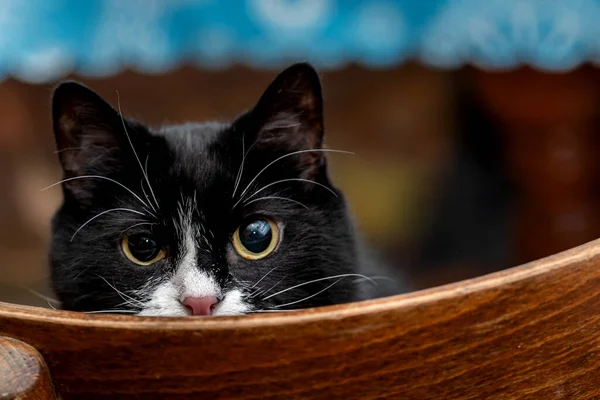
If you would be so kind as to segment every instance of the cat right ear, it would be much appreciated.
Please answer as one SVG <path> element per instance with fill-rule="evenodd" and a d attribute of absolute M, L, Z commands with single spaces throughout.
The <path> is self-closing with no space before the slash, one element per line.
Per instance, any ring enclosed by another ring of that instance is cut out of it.
<path fill-rule="evenodd" d="M 122 130 L 122 121 L 117 111 L 92 90 L 81 84 L 74 82 L 66 82 L 59 85 L 54 91 L 52 105 L 53 126 L 59 158 L 63 169 L 67 178 L 94 173 L 99 173 L 100 166 L 109 166 L 105 157 L 114 157 L 119 148 L 117 132 Z"/>
<path fill-rule="evenodd" d="M 324 168 L 326 161 L 322 151 L 311 152 L 311 150 L 321 150 L 323 141 L 323 102 L 321 85 L 318 73 L 309 63 L 299 63 L 289 67 L 279 74 L 266 90 L 250 114 L 251 122 L 249 131 L 254 133 L 252 144 L 257 151 L 263 150 L 290 153 L 295 153 L 297 162 L 296 169 L 300 177 L 306 179 L 312 179 Z"/>

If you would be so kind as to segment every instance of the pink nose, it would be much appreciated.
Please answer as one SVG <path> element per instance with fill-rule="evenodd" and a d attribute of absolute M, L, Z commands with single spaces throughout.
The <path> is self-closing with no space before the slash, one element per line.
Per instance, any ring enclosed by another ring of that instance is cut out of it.
<path fill-rule="evenodd" d="M 215 306 L 218 302 L 215 296 L 207 296 L 205 297 L 188 297 L 183 300 L 181 304 L 185 305 L 193 316 L 208 316 L 212 314 Z"/>

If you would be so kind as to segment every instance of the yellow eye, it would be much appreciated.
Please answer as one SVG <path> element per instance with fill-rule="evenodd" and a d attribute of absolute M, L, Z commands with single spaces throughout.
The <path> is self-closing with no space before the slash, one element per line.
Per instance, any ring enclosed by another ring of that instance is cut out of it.
<path fill-rule="evenodd" d="M 237 228 L 233 235 L 233 244 L 234 248 L 239 255 L 245 259 L 254 260 L 262 259 L 272 253 L 275 249 L 279 241 L 279 229 L 273 221 L 264 218 L 260 218 L 248 222 Z"/>
<path fill-rule="evenodd" d="M 151 235 L 143 234 L 128 236 L 124 237 L 121 243 L 122 250 L 128 259 L 137 264 L 145 266 L 150 265 L 164 258 L 166 254 L 165 250 L 157 244 L 156 240 Z"/>

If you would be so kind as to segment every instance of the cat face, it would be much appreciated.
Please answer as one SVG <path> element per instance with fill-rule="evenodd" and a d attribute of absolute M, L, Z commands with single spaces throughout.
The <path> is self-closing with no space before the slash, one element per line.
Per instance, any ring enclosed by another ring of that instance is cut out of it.
<path fill-rule="evenodd" d="M 286 310 L 347 302 L 355 299 L 356 277 L 348 276 L 355 269 L 356 249 L 353 231 L 342 195 L 328 180 L 323 139 L 322 97 L 318 74 L 307 64 L 296 64 L 280 74 L 252 109 L 230 123 L 187 124 L 151 129 L 122 115 L 92 91 L 77 83 L 63 83 L 56 89 L 53 99 L 53 122 L 59 157 L 64 171 L 63 189 L 64 201 L 54 218 L 50 257 L 54 289 L 64 308 L 77 311 L 125 313 L 152 316 L 227 315 Z"/>

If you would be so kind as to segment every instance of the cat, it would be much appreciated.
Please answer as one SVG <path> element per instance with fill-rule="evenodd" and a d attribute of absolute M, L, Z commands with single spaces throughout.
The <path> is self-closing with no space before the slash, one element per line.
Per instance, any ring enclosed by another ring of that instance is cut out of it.
<path fill-rule="evenodd" d="M 310 64 L 294 64 L 278 75 L 253 108 L 229 123 L 188 123 L 153 129 L 126 117 L 86 86 L 72 81 L 63 82 L 53 92 L 52 113 L 57 150 L 64 175 L 62 182 L 64 201 L 52 219 L 52 238 L 49 252 L 52 286 L 64 309 L 93 313 L 120 313 L 147 316 L 214 316 L 283 311 L 350 302 L 404 291 L 402 279 L 376 281 L 364 275 L 395 275 L 371 254 L 358 237 L 342 192 L 333 186 L 328 175 L 326 153 L 333 151 L 323 147 L 323 99 L 319 75 Z"/>

